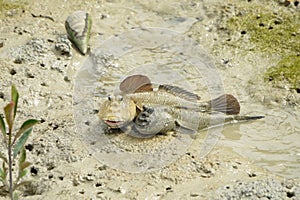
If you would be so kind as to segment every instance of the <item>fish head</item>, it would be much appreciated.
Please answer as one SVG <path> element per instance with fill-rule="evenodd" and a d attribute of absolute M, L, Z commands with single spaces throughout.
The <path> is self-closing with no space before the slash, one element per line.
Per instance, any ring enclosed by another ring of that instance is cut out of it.
<path fill-rule="evenodd" d="M 109 96 L 107 100 L 100 106 L 100 109 L 98 115 L 101 120 L 111 128 L 116 129 L 116 128 L 120 128 L 125 126 L 129 123 L 133 121 L 133 120 L 136 115 L 136 106 L 134 102 L 129 98 L 125 96 L 119 95 L 115 95 L 113 96 Z"/>

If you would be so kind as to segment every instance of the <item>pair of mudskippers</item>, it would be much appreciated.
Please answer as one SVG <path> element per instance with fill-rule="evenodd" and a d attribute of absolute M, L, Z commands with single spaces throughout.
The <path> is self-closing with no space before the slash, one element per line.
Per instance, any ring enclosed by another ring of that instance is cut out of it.
<path fill-rule="evenodd" d="M 119 86 L 121 93 L 117 95 L 111 96 L 101 105 L 98 116 L 111 129 L 121 129 L 132 136 L 142 138 L 149 138 L 154 136 L 159 133 L 164 133 L 173 130 L 183 133 L 188 133 L 192 134 L 199 130 L 205 129 L 211 127 L 229 123 L 233 123 L 258 119 L 263 118 L 263 116 L 239 116 L 240 108 L 239 103 L 235 97 L 229 94 L 225 94 L 210 101 L 201 102 L 199 96 L 176 86 L 166 85 L 161 85 L 154 91 L 150 80 L 147 76 L 141 75 L 133 75 L 124 79 Z"/>

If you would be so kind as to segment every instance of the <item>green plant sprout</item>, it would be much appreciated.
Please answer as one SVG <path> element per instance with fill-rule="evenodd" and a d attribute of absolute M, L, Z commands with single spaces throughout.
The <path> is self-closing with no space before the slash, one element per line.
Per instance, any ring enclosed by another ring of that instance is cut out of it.
<path fill-rule="evenodd" d="M 0 114 L 0 129 L 2 133 L 3 137 L 3 144 L 7 152 L 7 156 L 0 152 L 0 158 L 2 161 L 2 166 L 0 166 L 0 180 L 3 184 L 2 188 L 8 193 L 11 200 L 18 199 L 18 195 L 14 192 L 18 187 L 29 182 L 21 179 L 28 173 L 27 168 L 32 164 L 26 160 L 26 151 L 24 146 L 29 136 L 32 131 L 34 125 L 40 121 L 34 119 L 30 119 L 26 121 L 21 125 L 20 129 L 13 135 L 13 126 L 17 110 L 19 94 L 14 84 L 11 89 L 11 102 L 7 104 L 4 108 L 4 112 L 6 123 L 6 125 L 3 118 Z M 13 171 L 17 171 L 15 180 L 13 180 Z M 18 158 L 18 162 L 16 163 L 16 158 Z M 15 163 L 16 165 L 12 165 Z M 18 170 L 14 169 L 17 168 Z"/>

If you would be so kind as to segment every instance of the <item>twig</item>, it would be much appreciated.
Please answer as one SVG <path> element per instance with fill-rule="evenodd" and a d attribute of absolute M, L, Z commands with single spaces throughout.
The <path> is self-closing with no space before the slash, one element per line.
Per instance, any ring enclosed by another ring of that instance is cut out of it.
<path fill-rule="evenodd" d="M 12 148 L 10 143 L 12 142 L 10 140 L 9 142 L 8 150 L 9 162 L 9 192 L 11 200 L 13 200 L 13 187 L 12 172 L 12 160 L 11 156 L 12 158 L 11 148 Z"/>
<path fill-rule="evenodd" d="M 31 12 L 32 17 L 37 18 L 43 18 L 48 19 L 54 22 L 55 21 L 52 17 L 43 15 L 39 14 L 41 15 L 36 15 L 32 13 Z"/>

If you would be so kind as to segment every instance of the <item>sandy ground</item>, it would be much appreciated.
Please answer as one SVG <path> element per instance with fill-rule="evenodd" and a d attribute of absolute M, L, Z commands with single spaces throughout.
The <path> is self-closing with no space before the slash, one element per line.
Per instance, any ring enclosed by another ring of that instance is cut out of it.
<path fill-rule="evenodd" d="M 239 155 L 224 145 L 217 145 L 209 155 L 202 159 L 198 158 L 200 141 L 195 140 L 183 155 L 173 163 L 151 172 L 141 173 L 133 173 L 111 168 L 106 163 L 100 162 L 88 150 L 76 131 L 74 118 L 73 101 L 75 75 L 86 58 L 73 49 L 69 41 L 65 39 L 64 21 L 71 12 L 78 10 L 85 10 L 92 15 L 93 23 L 91 43 L 91 49 L 95 48 L 103 41 L 114 35 L 120 34 L 135 27 L 156 27 L 167 28 L 189 36 L 199 42 L 215 57 L 217 66 L 225 80 L 226 90 L 241 97 L 243 102 L 249 100 L 251 93 L 254 100 L 260 99 L 262 95 L 253 93 L 253 87 L 242 90 L 238 90 L 232 82 L 239 83 L 240 77 L 257 76 L 263 69 L 258 69 L 257 73 L 249 73 L 250 69 L 245 68 L 240 75 L 232 68 L 227 66 L 226 58 L 233 58 L 229 65 L 249 65 L 258 62 L 265 67 L 275 59 L 271 57 L 262 60 L 262 56 L 254 53 L 246 56 L 237 56 L 242 52 L 229 50 L 218 44 L 218 40 L 226 36 L 216 30 L 222 18 L 224 5 L 221 1 L 167 1 L 147 3 L 140 1 L 64 1 L 53 1 L 29 1 L 21 8 L 4 11 L 1 21 L 0 28 L 1 57 L 0 62 L 0 107 L 4 107 L 10 98 L 10 87 L 13 82 L 18 88 L 20 95 L 18 119 L 20 123 L 27 118 L 35 118 L 41 120 L 40 124 L 35 127 L 33 133 L 26 146 L 28 153 L 28 160 L 32 162 L 29 173 L 25 178 L 33 181 L 27 186 L 20 189 L 21 199 L 207 199 L 300 199 L 300 183 L 298 179 L 286 179 L 255 165 L 253 161 Z M 264 5 L 276 8 L 282 6 L 275 2 L 269 2 Z M 229 5 L 234 5 L 236 1 L 230 1 Z M 240 86 L 246 86 L 242 81 Z M 250 3 L 260 3 L 256 1 Z"/>

